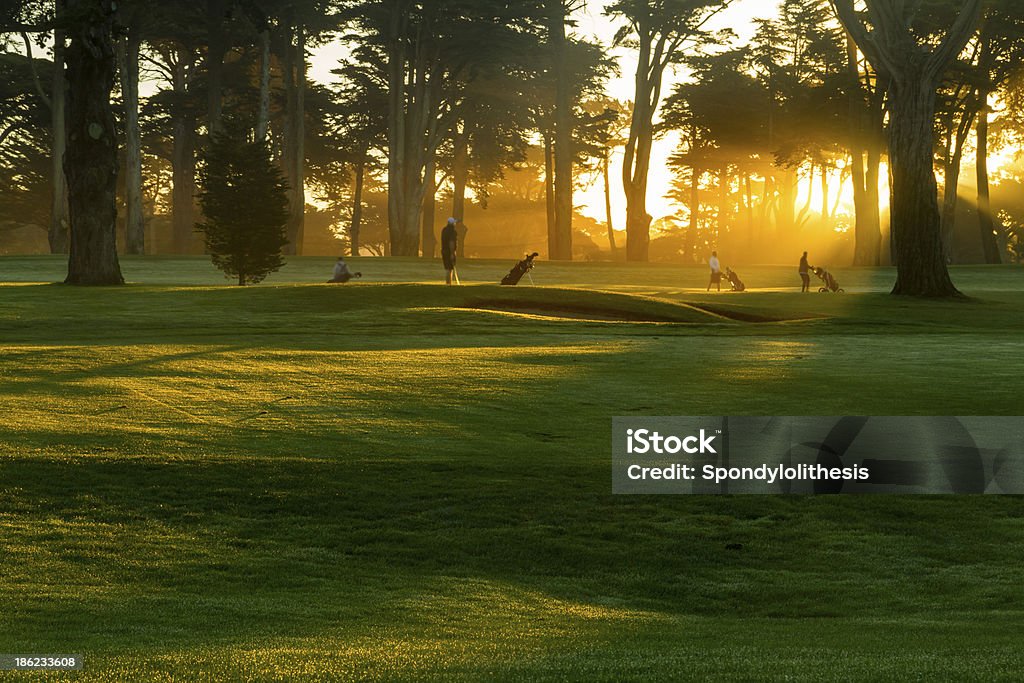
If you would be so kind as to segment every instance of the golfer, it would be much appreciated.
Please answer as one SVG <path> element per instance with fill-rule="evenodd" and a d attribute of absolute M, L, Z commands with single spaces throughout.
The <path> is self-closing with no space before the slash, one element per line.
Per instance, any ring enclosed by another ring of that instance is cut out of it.
<path fill-rule="evenodd" d="M 717 251 L 713 251 L 709 263 L 711 272 L 710 277 L 710 281 L 707 290 L 708 292 L 713 285 L 717 286 L 717 291 L 721 292 L 721 267 L 720 262 L 717 256 Z"/>
<path fill-rule="evenodd" d="M 454 278 L 457 283 L 458 279 L 456 271 L 456 265 L 458 249 L 458 232 L 456 226 L 458 221 L 454 218 L 449 218 L 447 225 L 441 232 L 441 251 L 443 263 L 447 274 L 446 281 L 447 285 L 451 286 Z"/>
<path fill-rule="evenodd" d="M 811 280 L 809 275 L 811 268 L 808 262 L 808 252 L 805 251 L 800 259 L 799 270 L 802 282 L 802 292 L 809 292 Z"/>
<path fill-rule="evenodd" d="M 330 284 L 343 284 L 348 282 L 355 278 L 362 278 L 362 273 L 353 273 L 344 259 L 344 257 L 339 257 L 334 267 L 333 275 L 333 279 L 327 282 Z"/>

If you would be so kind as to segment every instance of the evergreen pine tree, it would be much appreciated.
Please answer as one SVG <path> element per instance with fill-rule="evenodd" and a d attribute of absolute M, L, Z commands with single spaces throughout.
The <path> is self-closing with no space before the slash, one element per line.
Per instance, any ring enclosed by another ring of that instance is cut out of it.
<path fill-rule="evenodd" d="M 285 228 L 288 218 L 287 185 L 280 170 L 272 161 L 264 143 L 249 141 L 246 134 L 230 131 L 215 134 L 206 152 L 200 174 L 200 202 L 206 222 L 197 225 L 197 230 L 204 233 L 207 251 L 211 254 L 213 263 L 229 277 L 237 277 L 239 285 L 257 284 L 283 266 L 282 249 L 287 243 Z"/>

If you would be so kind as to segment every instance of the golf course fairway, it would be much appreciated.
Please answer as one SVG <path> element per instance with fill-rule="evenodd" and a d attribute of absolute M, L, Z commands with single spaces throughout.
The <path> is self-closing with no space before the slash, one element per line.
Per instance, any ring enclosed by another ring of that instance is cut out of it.
<path fill-rule="evenodd" d="M 953 279 L 969 300 L 942 302 L 890 297 L 894 270 L 834 270 L 846 294 L 800 294 L 796 268 L 744 268 L 748 293 L 707 293 L 704 268 L 538 263 L 533 287 L 499 288 L 509 262 L 473 261 L 459 268 L 463 287 L 444 287 L 439 264 L 413 260 L 353 259 L 362 282 L 327 286 L 332 259 L 298 258 L 258 287 L 232 287 L 202 258 L 124 259 L 125 288 L 66 288 L 59 257 L 6 257 L 0 261 L 0 636 L 5 652 L 80 653 L 84 671 L 61 674 L 0 673 L 0 680 L 177 681 L 396 680 L 883 680 L 1014 681 L 1024 672 L 1024 501 L 1014 496 L 635 496 L 611 495 L 611 418 L 635 415 L 1018 415 L 1024 407 L 1024 268 L 953 268 Z"/>

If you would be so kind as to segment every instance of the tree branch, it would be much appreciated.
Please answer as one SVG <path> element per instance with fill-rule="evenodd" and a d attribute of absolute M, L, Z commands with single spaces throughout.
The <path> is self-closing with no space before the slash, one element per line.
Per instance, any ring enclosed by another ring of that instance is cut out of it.
<path fill-rule="evenodd" d="M 35 24 L 19 22 L 12 22 L 14 23 L 0 25 L 0 33 L 47 33 L 54 29 L 54 22 L 46 22 L 39 24 Z"/>
<path fill-rule="evenodd" d="M 24 124 L 20 122 L 15 122 L 8 126 L 0 135 L 0 145 L 2 145 L 11 134 L 17 130 L 25 128 Z"/>
<path fill-rule="evenodd" d="M 829 0 L 840 21 L 853 38 L 858 47 L 872 65 L 876 71 L 891 77 L 895 75 L 897 70 L 890 57 L 869 32 L 857 14 L 854 7 L 854 0 Z"/>
<path fill-rule="evenodd" d="M 925 74 L 935 85 L 952 61 L 961 53 L 976 30 L 980 20 L 983 0 L 966 0 L 957 19 L 939 48 L 932 53 L 927 62 Z"/>

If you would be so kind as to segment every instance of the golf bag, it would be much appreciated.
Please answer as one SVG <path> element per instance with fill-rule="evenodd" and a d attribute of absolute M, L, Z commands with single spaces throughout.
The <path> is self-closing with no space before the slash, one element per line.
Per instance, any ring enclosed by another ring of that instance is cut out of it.
<path fill-rule="evenodd" d="M 819 289 L 820 293 L 842 293 L 846 290 L 842 289 L 836 279 L 829 272 L 822 268 L 814 268 L 814 273 L 822 282 L 825 285 Z"/>
<path fill-rule="evenodd" d="M 522 278 L 528 274 L 534 267 L 534 260 L 540 253 L 534 252 L 515 265 L 507 275 L 501 280 L 501 285 L 508 286 L 513 286 L 518 285 Z"/>
<path fill-rule="evenodd" d="M 733 292 L 744 292 L 746 288 L 744 284 L 735 271 L 731 270 L 730 268 L 726 268 L 726 279 L 730 282 Z"/>

